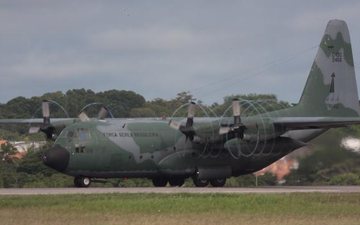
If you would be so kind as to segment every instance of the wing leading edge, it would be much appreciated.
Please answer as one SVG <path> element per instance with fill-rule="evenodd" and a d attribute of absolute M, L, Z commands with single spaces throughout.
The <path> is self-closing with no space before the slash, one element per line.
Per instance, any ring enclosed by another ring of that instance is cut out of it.
<path fill-rule="evenodd" d="M 41 118 L 36 118 L 32 119 L 0 119 L 0 125 L 24 125 L 28 124 L 35 125 L 42 125 L 43 123 L 43 119 Z M 59 126 L 65 126 L 72 123 L 78 119 L 76 118 L 52 118 L 51 120 L 51 124 L 56 127 Z"/>
<path fill-rule="evenodd" d="M 272 118 L 274 126 L 278 129 L 287 131 L 288 130 L 292 130 L 315 129 L 323 129 L 343 127 L 360 124 L 360 117 L 281 117 L 277 118 Z"/>

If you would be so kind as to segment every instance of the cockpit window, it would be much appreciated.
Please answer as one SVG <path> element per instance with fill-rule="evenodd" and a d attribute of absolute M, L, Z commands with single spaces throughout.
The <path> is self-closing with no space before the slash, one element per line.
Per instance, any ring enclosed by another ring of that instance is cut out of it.
<path fill-rule="evenodd" d="M 90 133 L 89 129 L 83 128 L 79 128 L 78 131 L 78 136 L 80 141 L 86 141 L 90 139 Z"/>
<path fill-rule="evenodd" d="M 76 128 L 78 129 L 67 130 L 62 132 L 61 135 L 61 136 L 69 139 L 70 140 L 78 141 L 83 142 L 84 142 L 88 141 L 91 137 L 90 130 L 86 128 Z"/>

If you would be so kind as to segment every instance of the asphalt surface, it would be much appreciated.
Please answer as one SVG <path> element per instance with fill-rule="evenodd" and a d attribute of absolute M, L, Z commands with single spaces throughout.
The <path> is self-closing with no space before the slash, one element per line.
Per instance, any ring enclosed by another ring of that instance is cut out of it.
<path fill-rule="evenodd" d="M 222 188 L 210 188 L 212 187 L 204 188 L 176 187 L 155 188 L 151 187 L 141 188 L 20 188 L 8 188 L 0 189 L 0 196 L 9 195 L 52 195 L 75 194 L 92 194 L 115 193 L 161 193 L 165 194 L 182 193 L 196 193 L 200 194 L 205 193 L 216 193 L 237 194 L 258 193 L 262 194 L 281 193 L 351 193 L 360 193 L 360 186 L 281 186 L 277 187 L 268 187 L 246 188 L 230 188 L 226 187 Z"/>

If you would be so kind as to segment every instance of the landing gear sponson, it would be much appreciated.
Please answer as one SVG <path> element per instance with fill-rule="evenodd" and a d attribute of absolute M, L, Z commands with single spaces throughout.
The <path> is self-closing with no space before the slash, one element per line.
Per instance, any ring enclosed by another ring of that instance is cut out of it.
<path fill-rule="evenodd" d="M 179 187 L 183 186 L 185 182 L 185 178 L 181 177 L 163 178 L 165 177 L 157 177 L 152 179 L 152 182 L 155 187 L 166 187 L 168 183 L 171 187 Z M 193 184 L 197 187 L 205 187 L 211 184 L 211 186 L 216 187 L 222 187 L 224 186 L 226 182 L 226 178 L 221 178 L 206 180 L 208 179 L 198 179 L 197 177 L 193 177 L 192 180 L 193 180 Z M 80 187 L 85 188 L 90 186 L 91 184 L 91 178 L 82 176 L 79 176 L 74 178 L 74 184 L 76 187 Z"/>

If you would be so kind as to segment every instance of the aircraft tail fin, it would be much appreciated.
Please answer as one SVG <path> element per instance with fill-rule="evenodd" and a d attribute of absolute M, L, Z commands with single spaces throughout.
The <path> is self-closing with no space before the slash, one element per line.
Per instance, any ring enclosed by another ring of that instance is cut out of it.
<path fill-rule="evenodd" d="M 340 116 L 344 117 L 349 116 L 360 116 L 360 108 L 357 88 L 352 51 L 349 32 L 345 21 L 339 20 L 330 20 L 328 23 L 310 72 L 304 89 L 299 103 L 296 108 L 299 116 Z"/>

